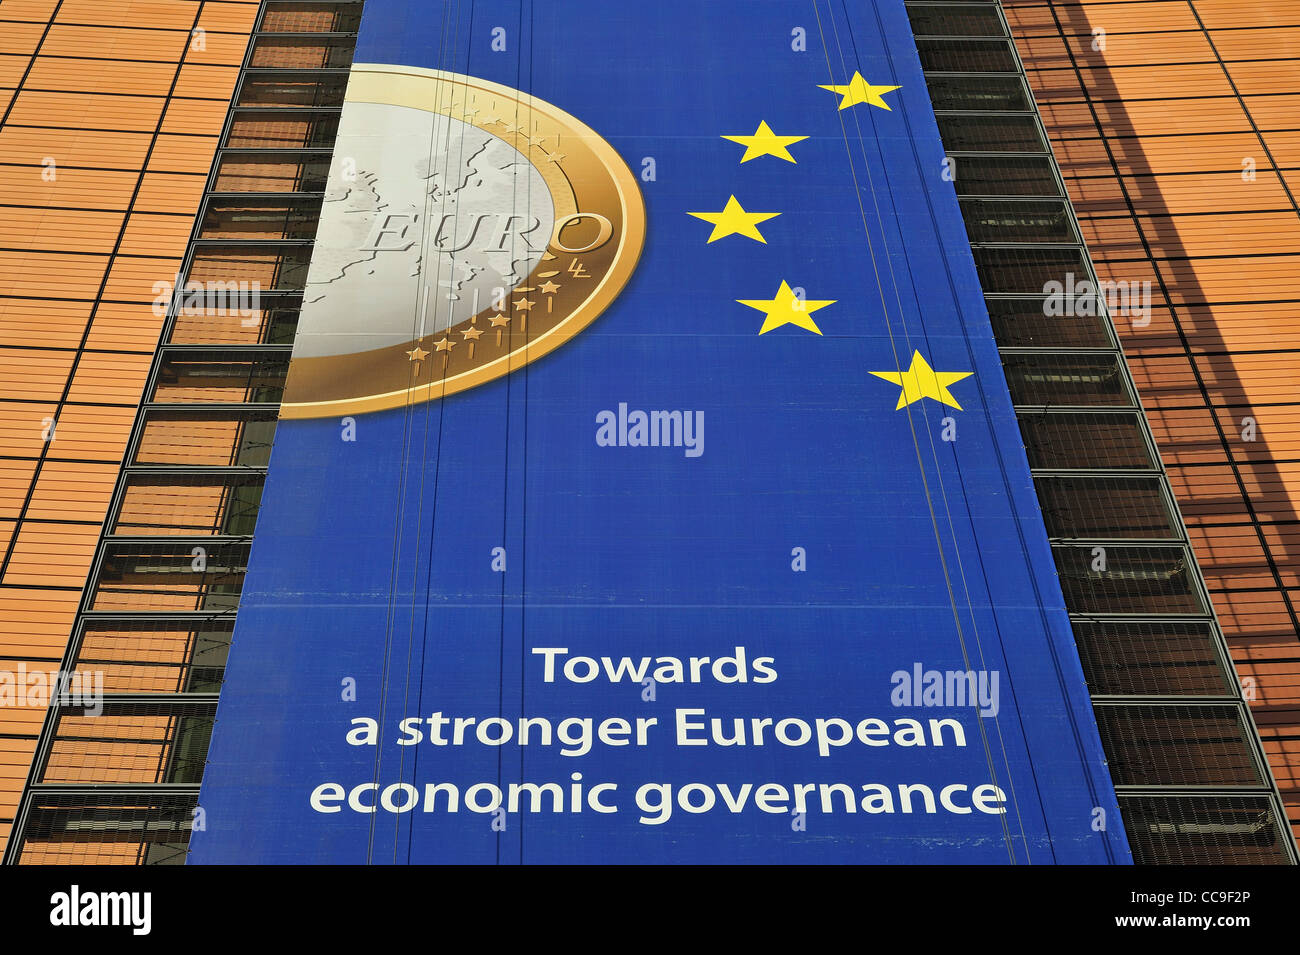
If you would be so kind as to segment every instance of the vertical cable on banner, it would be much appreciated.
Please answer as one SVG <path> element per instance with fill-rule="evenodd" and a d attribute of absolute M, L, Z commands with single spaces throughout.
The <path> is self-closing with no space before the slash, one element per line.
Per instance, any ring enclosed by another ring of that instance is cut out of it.
<path fill-rule="evenodd" d="M 910 405 L 905 409 L 942 571 L 961 651 L 969 670 L 969 656 L 955 592 L 923 456 Z M 856 167 L 847 126 L 841 112 L 839 120 L 874 277 L 878 290 L 895 367 L 900 376 L 903 370 L 899 358 L 897 344 L 884 287 L 870 232 L 870 223 L 862 198 Z M 818 0 L 813 0 L 814 11 L 829 76 L 832 85 L 835 78 Z M 980 721 L 979 728 L 987 768 L 995 786 L 998 776 L 986 731 Z M 999 818 L 1010 861 L 1017 863 L 1013 837 L 1003 814 Z M 887 258 L 888 246 L 885 224 L 881 220 L 880 225 Z M 875 201 L 874 184 L 869 178 L 868 187 Z M 834 12 L 827 0 L 830 19 L 834 22 Z M 836 43 L 843 63 L 843 52 L 837 37 Z M 870 176 L 870 163 L 866 168 Z"/>
<path fill-rule="evenodd" d="M 434 475 L 434 489 L 431 514 L 422 624 L 421 653 L 420 657 L 416 712 L 422 714 L 430 602 L 433 579 L 432 574 L 437 512 L 441 473 L 441 454 L 443 443 L 443 428 L 445 413 L 445 398 L 439 400 L 439 420 L 436 444 Z M 468 76 L 473 37 L 474 0 L 470 0 L 468 22 L 465 38 L 465 71 Z M 460 9 L 457 1 L 457 39 L 453 44 L 453 66 L 458 67 Z M 414 820 L 408 828 L 407 863 L 410 865 L 413 847 Z M 453 222 L 452 249 L 457 250 L 460 219 L 458 214 Z M 462 133 L 457 159 L 457 169 L 463 166 L 465 137 Z M 419 747 L 413 755 L 412 779 L 418 779 Z M 461 74 L 454 68 L 451 84 L 458 82 L 455 77 Z M 451 255 L 453 275 L 455 262 L 455 251 Z M 444 369 L 443 385 L 445 390 L 446 369 Z M 448 150 L 448 168 L 450 168 L 450 150 Z M 466 81 L 465 86 L 468 95 L 469 85 Z"/>
<path fill-rule="evenodd" d="M 502 548 L 506 547 L 509 531 L 510 459 L 511 454 L 510 441 L 514 369 L 513 350 L 508 348 L 506 380 L 505 424 L 503 445 Z M 498 718 L 504 718 L 506 611 L 508 595 L 508 573 L 502 572 L 498 654 Z M 523 79 L 523 48 L 520 39 L 523 34 L 523 0 L 519 0 L 519 15 L 517 23 L 516 42 L 519 55 L 516 64 L 515 90 L 521 91 Z M 511 190 L 511 214 L 515 215 L 519 194 L 518 182 L 520 163 L 512 163 Z M 504 757 L 502 748 L 498 747 L 497 758 L 498 773 L 497 784 L 500 789 L 504 780 Z M 514 275 L 515 253 L 515 235 L 512 230 L 510 237 L 510 275 Z M 520 102 L 515 98 L 514 124 L 517 133 L 520 129 L 519 116 Z M 500 863 L 501 839 L 496 838 L 496 863 Z M 510 324 L 507 342 L 511 341 L 515 333 L 515 326 Z M 510 297 L 507 293 L 503 304 L 508 306 Z"/>
<path fill-rule="evenodd" d="M 413 405 L 416 371 L 413 366 L 408 376 L 407 400 L 403 406 L 403 438 L 399 466 L 398 493 L 395 512 L 394 545 L 390 579 L 383 662 L 381 672 L 379 725 L 381 734 L 386 723 L 392 662 L 392 643 L 396 621 L 398 580 L 401 562 L 401 548 L 406 522 L 406 495 L 411 456 Z M 421 281 L 416 283 L 411 338 L 415 339 L 425 301 L 426 273 L 429 201 L 426 188 L 422 213 L 426 219 L 421 231 L 422 243 L 418 259 Z M 449 0 L 443 4 L 442 23 L 435 63 L 441 65 L 448 50 Z M 431 178 L 439 112 L 435 102 L 426 157 Z M 371 815 L 367 851 L 367 864 L 373 863 L 377 812 Z M 377 787 L 381 782 L 383 744 L 382 737 L 377 743 L 373 782 Z M 420 535 L 418 523 L 415 531 L 417 554 Z M 408 677 L 409 681 L 410 634 L 408 634 Z M 424 463 L 421 457 L 421 497 Z"/>
<path fill-rule="evenodd" d="M 973 604 L 957 534 L 943 476 L 943 470 L 934 441 L 934 435 L 925 402 L 920 402 L 920 411 L 924 419 L 937 480 L 946 520 L 951 538 L 959 576 L 970 618 L 972 632 L 982 671 L 988 670 L 977 617 Z M 913 349 L 912 339 L 905 309 L 901 300 L 901 293 L 889 249 L 888 233 L 884 226 L 877 193 L 874 187 L 874 178 L 868 158 L 862 128 L 858 111 L 853 111 L 854 120 L 860 152 L 862 156 L 877 218 L 881 225 L 886 254 L 885 258 L 894 292 L 907 350 Z M 1017 823 L 1025 849 L 1027 861 L 1032 862 L 1031 849 L 1024 825 L 999 716 L 995 713 L 992 717 L 1012 799 L 1011 801 L 1016 813 Z M 850 42 L 853 48 L 855 66 L 860 67 L 858 51 L 847 7 L 842 0 L 841 5 Z M 839 37 L 838 22 L 831 16 L 832 25 L 842 70 L 847 72 L 843 46 Z M 875 7 L 877 25 L 883 42 L 888 49 L 887 34 L 880 16 L 879 8 Z M 996 622 L 996 611 L 990 606 L 994 619 L 995 632 L 1001 645 L 1001 633 Z M 965 669 L 970 672 L 970 661 L 965 655 L 966 647 L 963 641 L 962 646 Z M 889 189 L 891 208 L 897 220 L 897 211 L 892 190 Z M 963 337 L 974 369 L 974 357 L 970 349 L 968 335 Z M 907 113 L 905 109 L 901 114 L 901 120 L 911 132 Z M 953 285 L 946 258 L 944 258 L 945 272 L 948 276 L 950 289 Z M 922 332 L 928 346 L 929 340 L 922 321 Z M 909 136 L 913 151 L 915 157 L 915 141 Z M 998 781 L 996 776 L 990 781 L 997 785 Z M 915 282 L 912 278 L 913 292 L 915 296 Z M 1017 707 L 1017 719 L 1022 720 Z M 983 570 L 982 557 L 978 562 Z M 964 498 L 965 492 L 963 483 L 962 492 Z M 1029 772 L 1033 775 L 1032 764 Z M 958 298 L 954 292 L 954 302 Z M 980 727 L 983 734 L 983 722 Z M 911 272 L 909 267 L 908 272 L 910 278 Z M 1041 792 L 1039 796 L 1041 805 Z"/>
<path fill-rule="evenodd" d="M 452 75 L 438 78 L 435 97 L 434 124 L 429 161 L 429 182 L 439 186 L 437 228 L 432 228 L 434 203 L 430 199 L 431 188 L 426 188 L 424 196 L 424 227 L 421 231 L 420 274 L 424 292 L 417 295 L 418 309 L 414 320 L 413 338 L 423 339 L 432 298 L 434 317 L 442 300 L 441 295 L 443 257 L 435 245 L 452 194 L 444 187 L 452 173 L 452 130 L 457 128 L 457 121 L 452 115 L 457 85 L 454 71 L 445 68 L 457 65 L 460 39 L 460 0 L 456 1 L 451 17 L 451 41 L 445 45 L 439 69 Z M 424 501 L 428 462 L 429 429 L 433 403 L 428 393 L 422 403 L 424 411 L 421 455 L 418 464 L 420 475 L 417 494 L 416 535 L 411 582 L 411 602 L 402 717 L 408 717 L 420 572 L 421 536 L 425 531 Z M 429 514 L 424 617 L 421 626 L 421 691 L 423 680 L 423 658 L 427 640 L 428 587 L 432 584 L 431 573 L 436 522 L 443 426 L 446 414 L 446 402 L 437 400 L 438 420 L 434 458 L 433 493 Z M 446 132 L 442 146 L 443 164 L 436 176 L 433 164 L 438 117 L 443 118 Z M 394 818 L 394 864 L 397 860 L 402 816 L 398 813 Z M 456 170 L 464 161 L 465 130 L 461 127 Z M 398 782 L 405 782 L 405 747 L 399 754 Z M 447 299 L 448 338 L 454 317 L 450 290 Z M 455 250 L 459 229 L 458 214 L 454 220 L 451 249 Z M 414 820 L 413 816 L 408 819 L 408 863 Z M 455 254 L 453 250 L 448 256 L 451 262 L 451 275 L 454 280 Z M 449 362 L 444 361 L 442 381 L 444 388 Z M 428 268 L 431 257 L 435 264 L 433 269 Z"/>
<path fill-rule="evenodd" d="M 527 499 L 529 412 L 529 384 L 531 369 L 529 354 L 530 340 L 525 331 L 524 344 L 523 387 L 524 391 L 523 420 L 521 503 L 521 551 L 519 556 L 520 576 L 520 716 L 524 715 L 526 684 L 524 673 L 526 664 L 527 538 Z M 533 117 L 535 3 L 529 0 L 528 55 L 528 86 L 522 91 L 527 100 L 528 127 L 531 132 Z M 524 863 L 524 816 L 521 812 L 518 824 L 520 828 L 519 847 L 519 863 Z M 525 213 L 531 217 L 532 203 L 533 175 L 528 175 Z M 522 783 L 524 777 L 525 747 L 519 746 L 519 778 Z M 527 139 L 531 142 L 531 134 Z"/>
<path fill-rule="evenodd" d="M 408 399 L 403 406 L 402 447 L 399 458 L 397 492 L 394 515 L 393 546 L 390 569 L 389 588 L 379 692 L 380 698 L 378 722 L 381 729 L 385 724 L 388 700 L 388 679 L 396 605 L 397 584 L 404 524 L 403 516 L 409 455 L 411 400 L 415 372 L 413 368 L 408 376 Z M 374 844 L 377 812 L 369 820 L 366 863 L 373 864 Z M 382 766 L 383 744 L 377 741 L 372 781 L 377 787 L 380 783 Z M 420 284 L 416 282 L 416 288 L 412 332 L 418 319 L 420 303 Z M 445 43 L 446 17 L 444 5 L 443 27 L 439 42 L 438 55 L 439 61 Z M 429 151 L 431 156 L 436 124 L 431 128 Z"/>
<path fill-rule="evenodd" d="M 922 412 L 926 422 L 926 430 L 929 437 L 931 457 L 934 462 L 949 531 L 953 538 L 956 559 L 962 586 L 971 618 L 974 638 L 982 670 L 988 670 L 978 624 L 960 550 L 956 545 L 957 535 L 950 505 L 946 492 L 942 468 L 939 462 L 937 449 L 934 443 L 933 429 L 930 425 L 928 413 L 922 403 Z M 994 715 L 993 720 L 1012 797 L 1012 805 L 1016 808 L 1017 821 L 1021 836 L 1024 842 L 1027 859 L 1032 863 L 1029 840 L 1025 831 L 1018 799 L 1015 792 L 1015 782 L 1010 766 L 1009 759 L 999 717 Z M 892 259 L 888 259 L 891 277 L 893 281 L 907 348 L 912 348 L 912 339 L 899 293 L 898 283 L 894 278 Z M 853 50 L 855 63 L 860 62 L 857 46 L 847 8 L 842 0 L 841 5 L 845 17 L 846 27 Z M 866 155 L 865 142 L 857 115 L 855 114 L 860 149 L 869 178 L 871 175 Z M 954 302 L 959 307 L 960 302 L 956 292 L 949 265 L 944 257 L 945 273 Z M 1006 483 L 1006 470 L 998 443 L 994 441 L 993 446 L 1005 487 Z M 1000 627 L 997 623 L 997 611 L 990 603 L 990 611 L 994 620 L 994 631 L 1000 646 L 1005 650 Z M 878 7 L 875 11 L 877 25 L 884 43 L 888 48 L 888 40 Z M 975 359 L 968 335 L 962 335 L 973 370 L 975 366 Z M 973 536 L 974 530 L 964 483 L 958 480 L 963 499 L 967 501 L 967 513 Z M 1036 774 L 1031 760 L 1029 767 L 1029 772 L 1034 781 L 1039 800 L 1040 810 L 1042 807 L 1041 792 L 1038 788 Z M 909 135 L 908 140 L 911 145 L 916 166 L 920 169 L 920 161 L 916 154 L 915 139 Z M 982 556 L 978 561 L 988 591 L 988 580 Z M 901 120 L 910 133 L 911 127 L 907 112 L 903 110 Z M 1024 727 L 1022 714 L 1016 706 L 1016 715 L 1023 734 Z M 840 51 L 842 67 L 844 63 L 843 49 L 839 42 L 837 27 L 836 29 L 836 41 Z M 933 210 L 926 191 L 927 208 L 931 214 L 931 220 L 934 224 Z M 881 218 L 876 194 L 873 188 L 872 193 L 876 205 L 877 219 Z M 891 209 L 898 215 L 891 190 L 890 195 Z M 922 322 L 922 333 L 928 346 L 930 340 Z M 960 464 L 954 453 L 954 463 L 960 479 Z M 1014 701 L 1015 695 L 1014 684 L 1010 687 Z M 1012 500 L 1008 487 L 1008 501 Z M 915 282 L 913 278 L 913 290 L 915 294 Z M 968 659 L 965 668 L 970 669 Z M 1054 856 L 1054 848 L 1048 846 Z M 1019 521 L 1016 526 L 1019 532 Z M 1035 593 L 1037 588 L 1034 583 Z"/>

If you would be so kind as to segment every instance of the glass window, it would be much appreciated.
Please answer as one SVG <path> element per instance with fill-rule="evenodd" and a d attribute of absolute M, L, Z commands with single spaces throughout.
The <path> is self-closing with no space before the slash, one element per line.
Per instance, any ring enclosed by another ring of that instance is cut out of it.
<path fill-rule="evenodd" d="M 1126 834 L 1136 865 L 1232 865 L 1289 864 L 1290 859 L 1283 840 L 1294 838 L 1285 833 L 1269 799 L 1263 796 L 1121 796 L 1119 801 Z"/>
<path fill-rule="evenodd" d="M 1082 355 L 1036 353 L 1032 354 L 1003 354 L 1003 365 L 1013 402 L 1018 405 L 1042 406 L 1081 405 L 1130 405 L 1131 402 L 1117 356 L 1108 354 Z"/>
<path fill-rule="evenodd" d="M 109 793 L 34 793 L 31 798 L 18 864 L 73 865 L 184 865 L 198 793 L 155 794 Z"/>
<path fill-rule="evenodd" d="M 220 690 L 231 641 L 233 622 L 230 618 L 198 621 L 178 619 L 138 619 L 106 620 L 97 618 L 86 621 L 83 627 L 75 664 L 76 670 L 102 683 L 103 692 L 114 694 L 148 694 L 216 693 Z"/>
<path fill-rule="evenodd" d="M 257 353 L 246 350 L 225 352 L 168 350 L 160 364 L 149 400 L 156 403 L 217 402 L 248 403 L 274 403 L 280 401 L 290 356 L 284 352 Z"/>
<path fill-rule="evenodd" d="M 318 224 L 321 202 L 318 198 L 307 199 L 269 197 L 256 199 L 244 198 L 213 198 L 205 205 L 199 235 L 200 239 L 250 239 L 263 240 L 286 239 L 314 239 Z"/>
<path fill-rule="evenodd" d="M 254 68 L 304 69 L 345 69 L 351 66 L 356 38 L 293 37 L 261 35 L 255 37 L 249 59 L 249 67 Z"/>
<path fill-rule="evenodd" d="M 97 578 L 94 582 L 91 609 L 98 611 L 151 612 L 234 610 L 238 605 L 249 549 L 246 543 L 222 544 L 179 541 L 142 544 L 112 542 L 106 545 Z"/>
<path fill-rule="evenodd" d="M 1116 785 L 1249 787 L 1263 783 L 1237 705 L 1101 704 L 1094 707 L 1112 778 Z"/>
<path fill-rule="evenodd" d="M 39 780 L 44 783 L 75 784 L 149 784 L 198 783 L 202 777 L 216 707 L 216 703 L 127 702 L 103 702 L 99 714 L 74 709 L 57 707 L 51 745 Z"/>
<path fill-rule="evenodd" d="M 342 105 L 347 82 L 347 74 L 306 74 L 285 76 L 278 73 L 260 74 L 249 72 L 243 79 L 235 105 L 242 107 L 283 108 L 305 107 L 309 108 L 338 107 Z"/>
<path fill-rule="evenodd" d="M 1102 468 L 1144 469 L 1154 467 L 1137 413 L 1077 413 L 1055 412 L 1031 413 L 1022 411 L 1017 415 L 1031 468 L 1041 469 Z"/>
<path fill-rule="evenodd" d="M 260 30 L 266 32 L 302 33 L 327 32 L 356 32 L 359 26 L 364 0 L 350 3 L 334 2 L 308 2 L 304 0 L 293 0 L 286 2 L 271 0 L 267 4 Z"/>
<path fill-rule="evenodd" d="M 1174 696 L 1178 695 L 1225 696 L 1235 693 L 1235 684 L 1224 668 L 1215 647 L 1215 634 L 1211 623 L 1154 619 L 1134 622 L 1104 621 L 1074 621 L 1076 643 L 1090 691 L 1094 695 Z"/>
<path fill-rule="evenodd" d="M 923 70 L 939 72 L 1017 72 L 1019 67 L 1008 40 L 983 39 L 979 40 L 926 39 L 916 40 Z"/>
<path fill-rule="evenodd" d="M 1189 555 L 1182 547 L 1164 546 L 1128 546 L 1108 544 L 1104 546 L 1054 545 L 1053 550 L 1067 608 L 1076 613 L 1153 614 L 1204 614 L 1205 610 L 1195 583 L 1195 575 Z"/>
<path fill-rule="evenodd" d="M 232 149 L 267 149 L 330 148 L 335 141 L 339 119 L 338 112 L 318 113 L 277 111 L 273 114 L 263 111 L 235 110 L 225 146 Z"/>
<path fill-rule="evenodd" d="M 265 468 L 268 464 L 278 418 L 275 412 L 223 412 L 204 408 L 193 411 L 147 411 L 131 464 L 151 466 L 222 467 L 229 466 Z"/>
<path fill-rule="evenodd" d="M 1026 112 L 1034 109 L 1020 77 L 992 75 L 950 75 L 932 74 L 925 77 L 934 110 L 958 110 Z"/>
<path fill-rule="evenodd" d="M 951 157 L 955 189 L 960 196 L 1062 196 L 1050 158 L 1046 156 L 997 157 L 960 155 Z"/>
<path fill-rule="evenodd" d="M 1131 539 L 1178 539 L 1180 535 L 1174 525 L 1161 478 L 1148 477 L 1040 476 L 1035 482 L 1047 530 L 1050 537 L 1091 539 L 1104 538 Z"/>
<path fill-rule="evenodd" d="M 186 305 L 190 305 L 189 283 L 198 283 L 204 287 L 207 300 L 224 295 L 233 300 L 230 307 L 249 312 L 259 304 L 257 300 L 262 291 L 300 291 L 305 285 L 312 247 L 304 244 L 277 246 L 249 245 L 197 246 L 186 276 Z"/>
<path fill-rule="evenodd" d="M 1043 242 L 1062 243 L 1077 242 L 1078 238 L 1064 202 L 1045 200 L 1007 200 L 963 199 L 960 204 L 971 243 L 1016 243 Z"/>
<path fill-rule="evenodd" d="M 914 35 L 1002 37 L 1006 34 L 994 4 L 979 4 L 965 3 L 940 5 L 908 5 L 907 10 Z"/>
<path fill-rule="evenodd" d="M 986 296 L 986 304 L 997 344 L 1003 348 L 1025 347 L 1048 348 L 1106 348 L 1112 345 L 1103 317 L 1097 315 L 1062 314 L 1074 310 L 1054 307 L 1057 303 L 1044 298 L 1009 298 Z"/>
<path fill-rule="evenodd" d="M 216 535 L 245 536 L 253 534 L 263 483 L 262 475 L 236 475 L 134 474 L 127 477 L 111 532 L 118 536 L 209 536 Z"/>
<path fill-rule="evenodd" d="M 1003 114 L 970 114 L 945 113 L 935 115 L 945 150 L 952 152 L 969 151 L 982 152 L 1041 153 L 1047 152 L 1037 120 L 1033 115 Z"/>
<path fill-rule="evenodd" d="M 1054 312 L 1059 315 L 1092 317 L 1103 311 L 1095 288 L 1087 280 L 1089 271 L 1081 250 L 1076 248 L 1005 249 L 980 248 L 972 250 L 985 293 L 1054 295 Z"/>

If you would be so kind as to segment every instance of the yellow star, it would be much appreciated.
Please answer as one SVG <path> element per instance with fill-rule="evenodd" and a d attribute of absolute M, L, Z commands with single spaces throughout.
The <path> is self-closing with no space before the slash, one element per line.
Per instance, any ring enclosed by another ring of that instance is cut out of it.
<path fill-rule="evenodd" d="M 548 280 L 540 286 L 541 293 L 553 295 L 560 290 L 561 286 Z"/>
<path fill-rule="evenodd" d="M 495 327 L 504 326 L 509 324 L 510 318 L 501 314 L 497 314 L 490 318 L 490 326 Z"/>
<path fill-rule="evenodd" d="M 427 358 L 430 353 L 422 348 L 417 344 L 414 349 L 406 352 L 410 361 L 415 362 L 419 362 Z"/>
<path fill-rule="evenodd" d="M 788 283 L 783 280 L 780 287 L 773 300 L 736 300 L 741 304 L 766 313 L 766 319 L 759 333 L 760 335 L 786 324 L 793 324 L 820 335 L 821 331 L 809 316 L 813 312 L 835 303 L 835 300 L 804 300 L 795 295 Z"/>
<path fill-rule="evenodd" d="M 935 372 L 918 351 L 914 351 L 910 367 L 904 372 L 869 372 L 874 376 L 900 386 L 903 390 L 899 397 L 895 410 L 899 410 L 925 397 L 960 410 L 964 410 L 948 390 L 949 386 L 968 377 L 973 373 Z"/>
<path fill-rule="evenodd" d="M 521 298 L 513 303 L 514 308 L 521 311 L 527 311 L 531 310 L 535 303 L 532 301 L 525 298 Z"/>
<path fill-rule="evenodd" d="M 704 213 L 690 212 L 689 215 L 701 219 L 714 225 L 714 229 L 706 244 L 730 235 L 737 234 L 745 236 L 766 244 L 766 240 L 757 229 L 757 224 L 780 215 L 780 213 L 747 213 L 732 194 L 723 210 L 717 213 Z"/>
<path fill-rule="evenodd" d="M 881 94 L 902 88 L 898 86 L 875 86 L 867 83 L 859 71 L 855 73 L 848 86 L 830 85 L 820 85 L 819 88 L 826 89 L 842 96 L 839 111 L 861 103 L 865 103 L 890 111 L 890 107 L 884 100 Z"/>
<path fill-rule="evenodd" d="M 779 136 L 774 133 L 766 122 L 762 121 L 753 136 L 725 135 L 722 138 L 747 146 L 741 161 L 743 163 L 767 155 L 773 156 L 793 163 L 797 162 L 786 148 L 791 144 L 806 140 L 808 136 Z"/>
<path fill-rule="evenodd" d="M 461 333 L 466 340 L 477 340 L 483 334 L 483 330 L 479 328 L 471 326 L 470 328 L 461 331 Z"/>
<path fill-rule="evenodd" d="M 455 347 L 456 343 L 447 338 L 445 338 L 435 343 L 435 350 L 438 352 L 450 352 Z"/>

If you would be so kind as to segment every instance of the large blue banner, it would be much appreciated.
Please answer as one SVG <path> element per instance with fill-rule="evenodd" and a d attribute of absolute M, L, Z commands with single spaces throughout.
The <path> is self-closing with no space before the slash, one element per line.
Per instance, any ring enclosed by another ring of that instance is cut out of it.
<path fill-rule="evenodd" d="M 1112 863 L 1130 860 L 1024 453 L 903 2 L 368 0 L 202 792 L 190 859 L 196 863 L 546 863 L 639 862 Z"/>

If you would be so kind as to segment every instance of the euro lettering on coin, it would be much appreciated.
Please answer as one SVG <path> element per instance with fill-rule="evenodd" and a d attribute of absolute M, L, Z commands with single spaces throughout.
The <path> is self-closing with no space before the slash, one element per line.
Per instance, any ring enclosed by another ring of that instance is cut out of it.
<path fill-rule="evenodd" d="M 612 147 L 579 120 L 540 100 L 485 80 L 438 71 L 388 65 L 356 65 L 352 70 L 304 293 L 282 413 L 286 418 L 314 418 L 382 410 L 448 396 L 500 378 L 555 350 L 588 326 L 613 302 L 634 271 L 645 237 L 645 212 L 636 179 Z"/>

